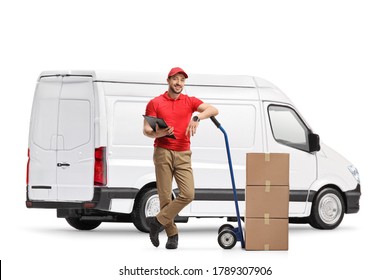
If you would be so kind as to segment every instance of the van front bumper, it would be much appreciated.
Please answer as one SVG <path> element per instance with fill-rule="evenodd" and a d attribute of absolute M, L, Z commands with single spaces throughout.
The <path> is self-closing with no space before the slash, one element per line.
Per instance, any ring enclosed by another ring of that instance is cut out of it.
<path fill-rule="evenodd" d="M 345 213 L 348 214 L 352 213 L 356 213 L 359 211 L 360 207 L 360 203 L 361 191 L 361 187 L 359 183 L 356 188 L 353 190 L 345 192 L 346 204 L 346 208 Z"/>

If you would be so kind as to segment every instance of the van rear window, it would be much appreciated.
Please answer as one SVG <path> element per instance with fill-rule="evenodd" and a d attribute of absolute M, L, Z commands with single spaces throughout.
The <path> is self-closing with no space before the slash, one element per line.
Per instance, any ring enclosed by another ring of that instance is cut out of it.
<path fill-rule="evenodd" d="M 37 145 L 43 149 L 48 150 L 55 150 L 56 148 L 57 123 L 58 117 L 58 99 L 54 98 L 48 98 L 44 99 L 40 99 L 37 104 L 35 110 L 34 122 L 33 137 L 33 142 Z"/>
<path fill-rule="evenodd" d="M 65 150 L 70 150 L 83 145 L 90 141 L 91 134 L 91 130 L 90 126 L 91 122 L 91 106 L 89 100 L 80 100 L 64 99 L 60 100 L 60 104 L 58 134 L 59 138 L 58 143 L 58 148 Z"/>

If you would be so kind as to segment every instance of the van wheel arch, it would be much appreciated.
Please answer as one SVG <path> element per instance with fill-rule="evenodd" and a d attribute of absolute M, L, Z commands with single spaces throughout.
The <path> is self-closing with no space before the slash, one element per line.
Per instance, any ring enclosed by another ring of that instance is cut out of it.
<path fill-rule="evenodd" d="M 316 197 L 317 195 L 318 197 L 319 192 L 326 188 L 330 188 L 335 190 L 338 191 L 342 198 L 345 206 L 347 202 L 346 196 L 344 191 L 342 191 L 340 187 L 336 185 L 332 184 L 327 184 L 329 185 L 325 185 L 320 188 L 316 193 L 313 199 L 313 202 Z"/>
<path fill-rule="evenodd" d="M 310 216 L 308 218 L 310 225 L 315 228 L 320 229 L 334 229 L 340 224 L 343 219 L 346 209 L 346 198 L 344 193 L 338 186 L 329 184 L 324 186 L 317 191 L 313 199 Z M 332 219 L 335 212 L 334 222 Z"/>
<path fill-rule="evenodd" d="M 136 193 L 135 201 L 141 198 L 139 197 L 142 197 L 142 193 L 141 192 L 146 189 L 156 189 L 157 187 L 156 182 L 153 182 L 149 183 L 145 185 L 140 189 L 139 190 L 137 194 Z"/>

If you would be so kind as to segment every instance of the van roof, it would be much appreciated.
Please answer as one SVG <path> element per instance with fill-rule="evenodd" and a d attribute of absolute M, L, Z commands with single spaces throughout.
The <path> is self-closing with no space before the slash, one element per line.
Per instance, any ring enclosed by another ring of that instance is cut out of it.
<path fill-rule="evenodd" d="M 55 76 L 77 75 L 78 76 L 92 76 L 94 81 L 99 82 L 135 83 L 160 84 L 166 84 L 167 73 L 145 72 L 110 71 L 86 71 L 72 70 L 70 71 L 45 71 L 41 73 L 40 77 Z M 186 85 L 201 86 L 215 86 L 238 87 L 254 88 L 259 87 L 264 88 L 271 88 L 278 89 L 273 84 L 263 79 L 257 77 L 241 75 L 226 75 L 190 74 L 186 82 Z"/>

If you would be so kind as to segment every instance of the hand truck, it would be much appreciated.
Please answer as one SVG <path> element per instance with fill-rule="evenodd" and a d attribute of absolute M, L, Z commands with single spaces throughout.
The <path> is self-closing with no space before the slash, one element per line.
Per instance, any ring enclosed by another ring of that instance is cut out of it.
<path fill-rule="evenodd" d="M 245 243 L 243 235 L 243 232 L 241 224 L 241 219 L 239 210 L 237 194 L 233 170 L 231 157 L 229 144 L 228 137 L 227 133 L 214 116 L 210 118 L 217 128 L 221 130 L 224 135 L 225 143 L 227 154 L 229 166 L 231 180 L 233 191 L 237 219 L 238 223 L 238 227 L 236 228 L 229 224 L 225 224 L 220 227 L 218 231 L 218 242 L 220 246 L 224 249 L 230 249 L 235 246 L 237 241 L 241 242 L 241 247 L 245 249 Z"/>

